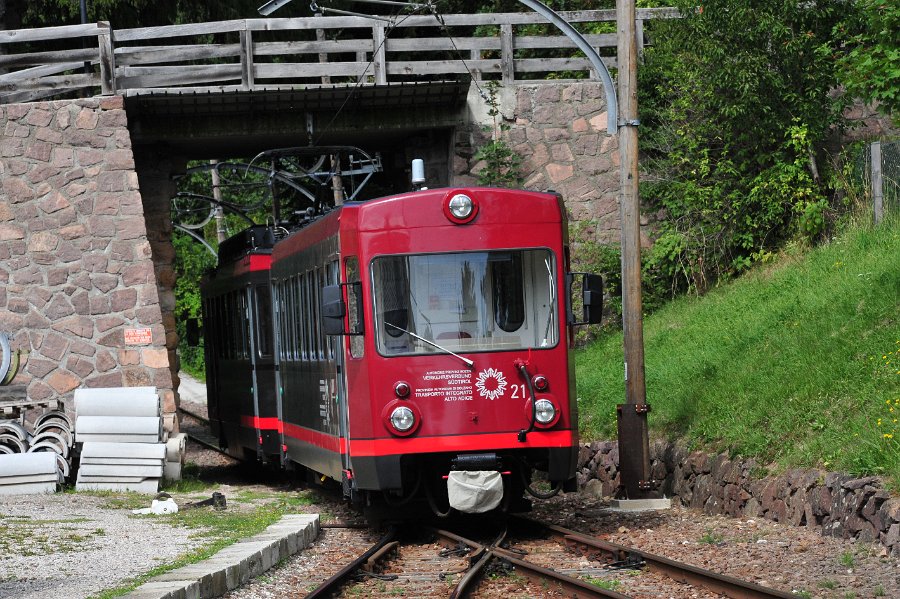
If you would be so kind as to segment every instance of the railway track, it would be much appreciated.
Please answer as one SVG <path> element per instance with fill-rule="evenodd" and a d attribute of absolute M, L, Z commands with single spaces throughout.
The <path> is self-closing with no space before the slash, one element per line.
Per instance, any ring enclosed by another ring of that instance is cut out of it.
<path fill-rule="evenodd" d="M 350 563 L 310 592 L 306 597 L 373 596 L 448 597 L 452 599 L 467 597 L 501 597 L 508 596 L 511 582 L 528 596 L 549 597 L 636 599 L 664 597 L 730 597 L 736 599 L 788 599 L 797 595 L 754 584 L 559 527 L 517 517 L 511 517 L 484 539 L 485 529 L 474 533 L 464 529 L 448 530 L 432 527 L 392 529 Z M 626 584 L 619 581 L 624 572 L 628 572 Z"/>
<path fill-rule="evenodd" d="M 185 428 L 185 432 L 189 439 L 209 449 L 232 458 L 227 452 L 220 447 L 217 439 L 210 435 L 200 432 L 209 430 L 209 419 L 184 408 L 179 406 L 178 412 L 191 419 L 196 421 L 202 425 L 202 428 Z"/>

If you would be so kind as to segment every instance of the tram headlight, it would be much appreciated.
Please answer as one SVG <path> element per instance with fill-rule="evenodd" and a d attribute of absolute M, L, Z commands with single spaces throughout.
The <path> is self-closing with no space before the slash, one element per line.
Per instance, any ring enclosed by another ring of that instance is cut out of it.
<path fill-rule="evenodd" d="M 556 410 L 552 402 L 546 399 L 540 399 L 535 404 L 535 418 L 538 423 L 546 425 L 552 422 L 556 416 Z"/>
<path fill-rule="evenodd" d="M 411 409 L 405 406 L 401 406 L 394 409 L 391 414 L 390 419 L 391 424 L 398 432 L 406 432 L 411 430 L 414 426 L 416 422 L 414 413 Z"/>
<path fill-rule="evenodd" d="M 457 224 L 464 224 L 469 222 L 474 219 L 478 211 L 478 205 L 472 197 L 462 193 L 457 193 L 446 199 L 443 207 L 446 217 Z"/>
<path fill-rule="evenodd" d="M 463 194 L 457 194 L 450 199 L 449 206 L 450 211 L 457 219 L 467 219 L 471 214 L 474 206 L 471 198 Z"/>

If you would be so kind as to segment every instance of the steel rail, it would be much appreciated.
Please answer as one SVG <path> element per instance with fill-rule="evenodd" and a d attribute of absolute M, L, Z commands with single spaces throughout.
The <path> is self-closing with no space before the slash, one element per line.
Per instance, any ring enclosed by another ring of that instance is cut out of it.
<path fill-rule="evenodd" d="M 313 599 L 333 596 L 350 577 L 350 576 L 361 568 L 371 557 L 377 553 L 386 545 L 392 542 L 397 535 L 397 531 L 396 527 L 391 527 L 387 533 L 365 552 L 335 574 L 307 595 L 305 599 Z"/>
<path fill-rule="evenodd" d="M 458 599 L 462 597 L 468 597 L 470 593 L 476 589 L 486 567 L 493 557 L 498 545 L 506 538 L 507 531 L 505 527 L 502 531 L 489 546 L 480 545 L 475 554 L 471 559 L 474 563 L 470 561 L 471 567 L 455 586 L 448 599 Z"/>
<path fill-rule="evenodd" d="M 179 406 L 178 411 L 190 417 L 203 423 L 209 424 L 210 423 L 209 419 L 201 416 L 200 415 Z"/>
<path fill-rule="evenodd" d="M 227 453 L 227 451 L 216 445 L 210 442 L 189 433 L 186 433 L 188 438 L 192 441 L 197 443 L 207 448 L 232 458 L 237 459 Z"/>
<path fill-rule="evenodd" d="M 643 551 L 592 537 L 558 526 L 546 524 L 520 517 L 511 517 L 522 525 L 543 530 L 569 546 L 585 548 L 588 555 L 602 554 L 611 561 L 622 562 L 629 559 L 639 559 L 650 571 L 662 574 L 676 581 L 703 588 L 733 599 L 787 599 L 796 598 L 794 594 L 765 587 L 726 575 L 714 572 Z"/>
<path fill-rule="evenodd" d="M 472 548 L 478 558 L 477 562 L 456 587 L 449 598 L 454 599 L 467 596 L 469 584 L 480 576 L 484 567 L 491 558 L 498 557 L 512 564 L 520 574 L 535 582 L 556 584 L 565 592 L 566 596 L 581 599 L 607 598 L 612 599 L 630 599 L 627 595 L 604 589 L 578 579 L 521 559 L 514 553 L 496 546 L 505 538 L 505 533 L 489 547 L 446 530 L 432 529 L 433 533 L 439 538 L 455 545 L 462 544 Z"/>

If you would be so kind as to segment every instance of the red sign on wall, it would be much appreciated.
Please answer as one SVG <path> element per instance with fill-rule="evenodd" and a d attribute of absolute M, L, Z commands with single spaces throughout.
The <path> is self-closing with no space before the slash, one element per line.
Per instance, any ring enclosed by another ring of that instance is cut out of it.
<path fill-rule="evenodd" d="M 143 328 L 125 329 L 124 332 L 125 345 L 144 345 L 152 343 L 152 332 L 150 327 Z"/>

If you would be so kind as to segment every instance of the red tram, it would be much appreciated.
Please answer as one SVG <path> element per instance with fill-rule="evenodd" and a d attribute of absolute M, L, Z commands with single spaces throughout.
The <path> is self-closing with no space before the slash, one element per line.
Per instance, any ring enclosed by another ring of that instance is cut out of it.
<path fill-rule="evenodd" d="M 437 514 L 520 508 L 525 489 L 541 497 L 530 485 L 534 470 L 542 471 L 554 490 L 574 490 L 578 442 L 573 363 L 569 353 L 574 325 L 600 321 L 602 290 L 599 276 L 570 273 L 565 207 L 557 194 L 486 188 L 428 190 L 342 205 L 278 241 L 271 250 L 272 325 L 275 338 L 275 387 L 282 460 L 341 482 L 345 495 L 352 500 L 396 505 L 424 499 Z M 219 323 L 209 297 L 206 328 L 216 331 L 209 339 L 210 375 L 210 402 L 218 395 L 217 417 L 228 444 L 243 445 L 248 415 L 263 423 L 263 413 L 223 400 L 241 372 L 223 359 L 218 346 L 235 322 Z M 250 327 L 264 325 L 259 298 L 248 292 L 245 309 Z M 576 320 L 571 293 L 576 275 L 583 290 Z M 251 366 L 255 373 L 254 388 L 261 383 L 260 370 Z M 215 279 L 240 276 L 235 269 Z"/>
<path fill-rule="evenodd" d="M 269 273 L 274 236 L 270 227 L 254 226 L 220 244 L 218 267 L 205 278 L 201 285 L 202 305 L 205 327 L 205 355 L 209 418 L 212 431 L 229 454 L 237 458 L 281 462 L 281 428 L 275 386 L 275 368 Z"/>

